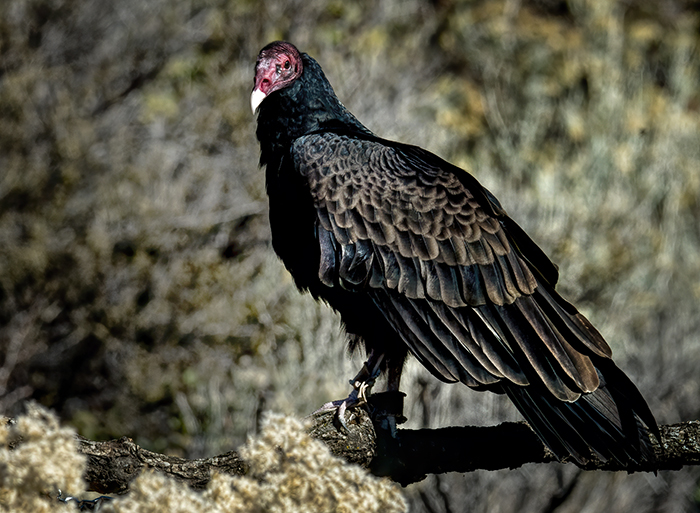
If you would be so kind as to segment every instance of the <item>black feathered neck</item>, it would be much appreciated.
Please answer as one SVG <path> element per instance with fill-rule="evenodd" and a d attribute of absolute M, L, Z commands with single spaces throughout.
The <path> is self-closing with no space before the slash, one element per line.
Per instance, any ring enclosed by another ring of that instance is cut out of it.
<path fill-rule="evenodd" d="M 296 81 L 289 86 L 269 94 L 259 107 L 257 137 L 261 145 L 261 165 L 266 165 L 272 156 L 280 157 L 279 153 L 288 151 L 294 140 L 310 133 L 326 130 L 339 130 L 367 135 L 373 134 L 363 125 L 342 105 L 318 63 L 307 54 L 302 53 L 303 73 Z"/>

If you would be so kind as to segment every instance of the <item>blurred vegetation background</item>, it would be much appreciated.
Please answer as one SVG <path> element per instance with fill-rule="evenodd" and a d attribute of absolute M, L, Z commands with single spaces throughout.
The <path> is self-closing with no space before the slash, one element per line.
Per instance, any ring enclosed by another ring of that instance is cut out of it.
<path fill-rule="evenodd" d="M 568 0 L 253 1 L 249 0 L 14 0 L 0 3 L 0 412 L 15 416 L 30 397 L 51 408 L 87 438 L 130 436 L 148 449 L 191 457 L 210 456 L 236 447 L 258 429 L 263 410 L 305 415 L 328 400 L 344 397 L 361 358 L 348 359 L 340 324 L 334 312 L 299 293 L 270 248 L 266 196 L 248 100 L 258 49 L 274 39 L 288 39 L 319 60 L 344 104 L 376 134 L 425 147 L 472 172 L 561 267 L 560 290 L 592 320 L 612 346 L 618 363 L 639 386 L 661 424 L 700 418 L 700 3 L 696 0 Z M 580 472 L 573 466 L 532 465 L 511 471 L 434 476 L 405 490 L 413 511 L 566 512 L 591 511 L 700 512 L 700 469 L 689 468 L 656 476 Z M 409 428 L 496 423 L 519 418 L 506 399 L 439 383 L 413 361 L 404 376 Z"/>

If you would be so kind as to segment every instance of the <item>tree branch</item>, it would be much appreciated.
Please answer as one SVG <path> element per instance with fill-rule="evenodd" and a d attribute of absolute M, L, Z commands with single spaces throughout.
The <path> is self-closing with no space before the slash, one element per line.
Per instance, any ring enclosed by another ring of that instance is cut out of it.
<path fill-rule="evenodd" d="M 469 472 L 479 469 L 492 470 L 518 467 L 526 463 L 546 463 L 556 461 L 554 455 L 547 450 L 525 422 L 505 423 L 491 427 L 452 427 L 439 429 L 397 430 L 395 439 L 383 428 L 381 418 L 373 421 L 364 409 L 359 408 L 345 414 L 350 433 L 345 433 L 337 428 L 333 411 L 311 415 L 312 426 L 309 431 L 311 436 L 324 442 L 335 455 L 369 469 L 376 475 L 388 476 L 404 486 L 424 479 L 427 475 L 449 472 Z M 98 442 L 80 438 L 80 452 L 88 456 L 88 467 L 85 477 L 91 489 L 101 493 L 123 493 L 127 491 L 129 483 L 145 467 L 155 468 L 198 489 L 204 488 L 208 482 L 211 470 L 238 475 L 247 473 L 247 464 L 233 451 L 211 458 L 191 460 L 157 454 L 139 447 L 131 439 L 124 437 L 118 440 Z M 661 447 L 652 439 L 657 457 L 655 468 L 647 464 L 623 468 L 613 463 L 594 459 L 581 468 L 588 470 L 629 471 L 677 470 L 686 465 L 700 465 L 700 420 L 661 426 L 662 442 Z"/>
<path fill-rule="evenodd" d="M 186 483 L 194 489 L 203 489 L 209 481 L 212 470 L 241 476 L 247 472 L 247 464 L 233 451 L 210 458 L 190 460 L 155 453 L 139 447 L 128 437 L 102 442 L 91 441 L 79 436 L 79 451 L 88 457 L 87 469 L 84 477 L 88 485 L 88 489 L 96 492 L 121 494 L 128 491 L 129 482 L 133 479 L 146 467 L 156 469 L 170 476 Z"/>

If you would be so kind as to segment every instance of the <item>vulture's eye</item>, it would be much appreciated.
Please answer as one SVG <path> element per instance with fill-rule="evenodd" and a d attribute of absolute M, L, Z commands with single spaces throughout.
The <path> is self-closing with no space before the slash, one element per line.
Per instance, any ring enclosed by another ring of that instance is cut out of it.
<path fill-rule="evenodd" d="M 289 69 L 291 65 L 290 61 L 288 59 L 286 62 L 285 60 L 284 67 L 285 69 Z"/>

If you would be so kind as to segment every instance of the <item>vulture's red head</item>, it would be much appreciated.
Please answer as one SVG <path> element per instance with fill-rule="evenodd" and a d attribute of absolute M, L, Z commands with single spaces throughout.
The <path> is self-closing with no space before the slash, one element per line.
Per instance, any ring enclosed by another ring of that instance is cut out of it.
<path fill-rule="evenodd" d="M 298 50 L 291 43 L 276 41 L 263 48 L 258 57 L 255 68 L 254 88 L 251 94 L 251 107 L 254 114 L 261 102 L 272 92 L 283 88 L 289 85 L 301 75 L 303 68 L 301 56 Z"/>

